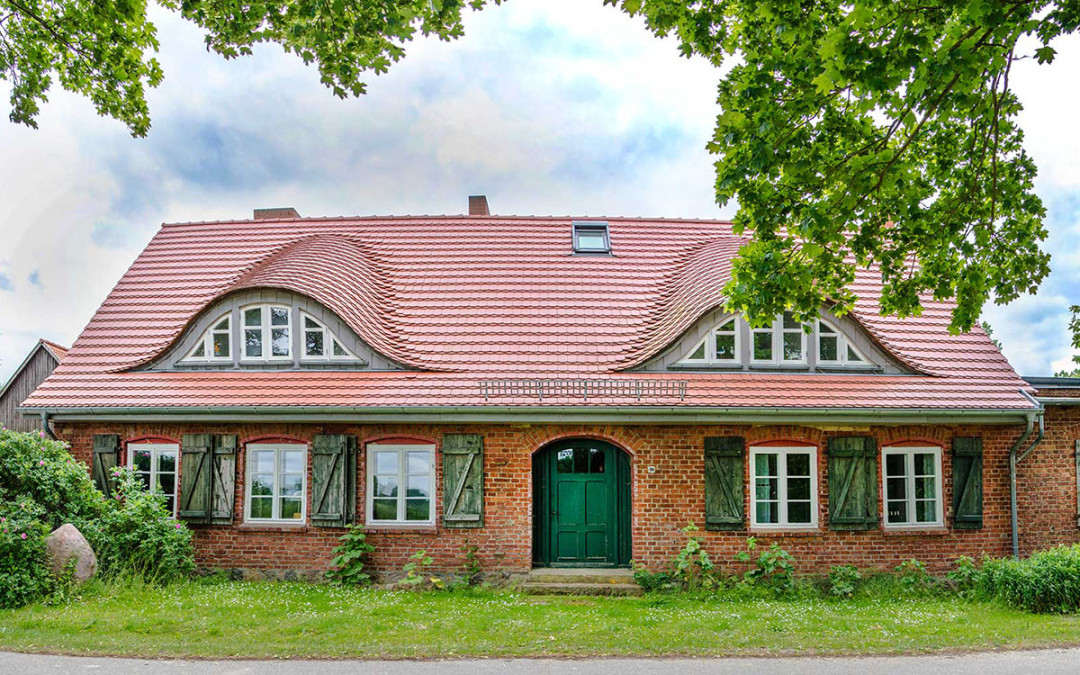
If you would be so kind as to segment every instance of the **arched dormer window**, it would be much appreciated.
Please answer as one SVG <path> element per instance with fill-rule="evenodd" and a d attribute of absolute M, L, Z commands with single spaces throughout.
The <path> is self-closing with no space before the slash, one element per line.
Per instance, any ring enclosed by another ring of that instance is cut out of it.
<path fill-rule="evenodd" d="M 187 369 L 339 369 L 399 370 L 402 366 L 374 350 L 335 312 L 308 297 L 282 290 L 252 289 L 226 296 L 208 308 L 171 347 L 145 369 L 154 370 Z"/>
<path fill-rule="evenodd" d="M 888 359 L 877 353 L 867 339 L 859 340 L 851 335 L 858 327 L 839 322 L 828 315 L 806 324 L 796 321 L 792 313 L 785 312 L 763 327 L 750 326 L 740 315 L 721 315 L 703 334 L 696 332 L 697 336 L 691 348 L 660 358 L 674 367 L 752 370 L 881 370 Z M 866 347 L 876 356 L 868 359 Z"/>
<path fill-rule="evenodd" d="M 329 328 L 305 312 L 301 312 L 304 329 L 303 340 L 304 349 L 301 360 L 355 360 L 356 356 L 343 346 L 340 341 Z"/>
<path fill-rule="evenodd" d="M 182 361 L 188 362 L 203 362 L 207 363 L 232 361 L 231 338 L 231 314 L 225 314 L 212 322 L 211 327 L 205 331 Z"/>

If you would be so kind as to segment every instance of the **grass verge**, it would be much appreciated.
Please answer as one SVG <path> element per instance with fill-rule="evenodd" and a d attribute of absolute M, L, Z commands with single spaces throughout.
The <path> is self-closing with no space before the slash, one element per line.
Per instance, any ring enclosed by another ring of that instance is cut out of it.
<path fill-rule="evenodd" d="M 79 599 L 60 606 L 36 605 L 0 613 L 0 650 L 156 657 L 255 658 L 391 658 L 518 656 L 847 654 L 878 654 L 1080 645 L 1080 616 L 1036 616 L 993 604 L 969 602 L 956 598 L 857 598 L 851 600 L 803 599 L 694 598 L 676 595 L 629 598 L 533 596 L 482 590 L 448 593 L 394 592 L 284 583 L 186 582 L 159 589 L 135 584 L 90 584 Z"/>

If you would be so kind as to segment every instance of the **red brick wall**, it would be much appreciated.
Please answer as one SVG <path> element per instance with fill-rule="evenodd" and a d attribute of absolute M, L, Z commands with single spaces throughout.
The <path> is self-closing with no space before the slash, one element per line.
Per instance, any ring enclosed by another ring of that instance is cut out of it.
<path fill-rule="evenodd" d="M 1007 555 L 1010 548 L 1007 450 L 1023 430 L 1017 426 L 888 427 L 826 430 L 811 427 L 777 426 L 387 425 L 115 423 L 58 425 L 58 436 L 70 442 L 77 458 L 89 462 L 94 433 L 119 433 L 122 439 L 150 436 L 178 439 L 184 432 L 238 434 L 242 447 L 237 463 L 236 520 L 232 526 L 195 526 L 198 563 L 204 567 L 304 572 L 325 569 L 341 529 L 244 525 L 245 442 L 274 435 L 306 442 L 320 433 L 349 433 L 360 438 L 358 513 L 363 517 L 367 443 L 401 437 L 437 444 L 436 513 L 441 515 L 441 460 L 438 445 L 443 433 L 481 433 L 485 440 L 485 528 L 472 530 L 448 530 L 438 526 L 419 531 L 370 530 L 376 571 L 397 572 L 415 550 L 425 548 L 440 569 L 456 569 L 464 562 L 464 544 L 478 545 L 480 563 L 486 571 L 526 571 L 532 566 L 531 454 L 556 439 L 582 436 L 609 440 L 630 453 L 633 478 L 633 558 L 655 568 L 665 565 L 686 540 L 679 530 L 691 521 L 704 526 L 703 438 L 716 435 L 745 435 L 749 444 L 788 439 L 825 447 L 831 435 L 873 434 L 880 444 L 917 440 L 942 446 L 945 527 L 916 532 L 835 532 L 828 530 L 828 479 L 825 453 L 818 453 L 819 530 L 807 533 L 754 533 L 763 545 L 776 541 L 794 554 L 801 572 L 824 572 L 833 564 L 852 563 L 862 568 L 889 569 L 907 558 L 919 558 L 937 572 L 944 571 L 958 555 Z M 1022 545 L 1026 551 L 1056 543 L 1077 541 L 1075 463 L 1071 454 L 1073 441 L 1080 436 L 1080 410 L 1073 409 L 1069 423 L 1058 410 L 1048 414 L 1048 439 L 1020 467 Z M 982 436 L 984 443 L 984 528 L 977 530 L 952 530 L 950 448 L 953 435 Z M 727 562 L 744 545 L 747 533 L 701 532 L 708 550 L 718 562 Z"/>
<path fill-rule="evenodd" d="M 1047 406 L 1045 416 L 1045 438 L 1018 466 L 1017 492 L 1020 521 L 1019 541 L 1022 554 L 1064 543 L 1080 542 L 1080 530 L 1077 526 L 1077 512 L 1076 443 L 1080 438 L 1080 407 Z"/>

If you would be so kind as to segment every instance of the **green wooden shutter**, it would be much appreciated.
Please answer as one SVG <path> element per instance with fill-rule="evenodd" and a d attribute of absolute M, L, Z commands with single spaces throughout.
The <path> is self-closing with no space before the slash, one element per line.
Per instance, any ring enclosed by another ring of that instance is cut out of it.
<path fill-rule="evenodd" d="M 952 474 L 952 499 L 954 519 L 954 527 L 958 529 L 980 529 L 983 524 L 983 456 L 982 439 L 975 437 L 955 437 L 953 443 Z"/>
<path fill-rule="evenodd" d="M 877 501 L 877 445 L 872 437 L 834 437 L 829 440 L 828 454 L 829 525 L 831 530 L 873 530 L 878 524 Z"/>
<path fill-rule="evenodd" d="M 707 437 L 705 441 L 704 461 L 705 465 L 705 526 L 707 530 L 741 530 L 745 528 L 744 495 L 745 440 L 741 437 Z"/>
<path fill-rule="evenodd" d="M 206 434 L 184 434 L 181 440 L 181 496 L 178 517 L 197 523 L 209 522 L 211 517 L 212 493 L 212 462 L 213 436 Z"/>
<path fill-rule="evenodd" d="M 483 527 L 483 437 L 478 434 L 445 434 L 442 441 L 444 526 L 454 528 L 474 528 Z"/>
<path fill-rule="evenodd" d="M 312 507 L 312 525 L 325 527 L 344 527 L 353 522 L 355 518 L 356 480 L 356 437 L 347 435 L 318 435 L 313 438 L 312 477 L 313 488 Z"/>
<path fill-rule="evenodd" d="M 115 484 L 115 479 L 112 474 L 115 467 L 121 463 L 120 455 L 121 451 L 119 436 L 115 434 L 99 434 L 93 436 L 92 475 L 93 480 L 98 489 L 107 497 L 111 498 Z"/>
<path fill-rule="evenodd" d="M 210 521 L 215 524 L 232 524 L 234 515 L 236 463 L 238 442 L 237 435 L 220 435 L 212 438 L 212 466 L 213 470 L 210 500 L 211 508 Z"/>

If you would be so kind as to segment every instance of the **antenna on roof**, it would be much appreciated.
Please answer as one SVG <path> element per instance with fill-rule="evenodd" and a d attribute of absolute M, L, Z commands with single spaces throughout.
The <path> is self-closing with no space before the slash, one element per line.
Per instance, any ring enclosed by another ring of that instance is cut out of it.
<path fill-rule="evenodd" d="M 473 195 L 469 197 L 469 216 L 486 216 L 490 215 L 487 199 L 485 195 Z"/>
<path fill-rule="evenodd" d="M 280 207 L 276 208 L 254 209 L 253 214 L 253 220 L 284 219 L 297 219 L 302 217 L 294 207 Z"/>

